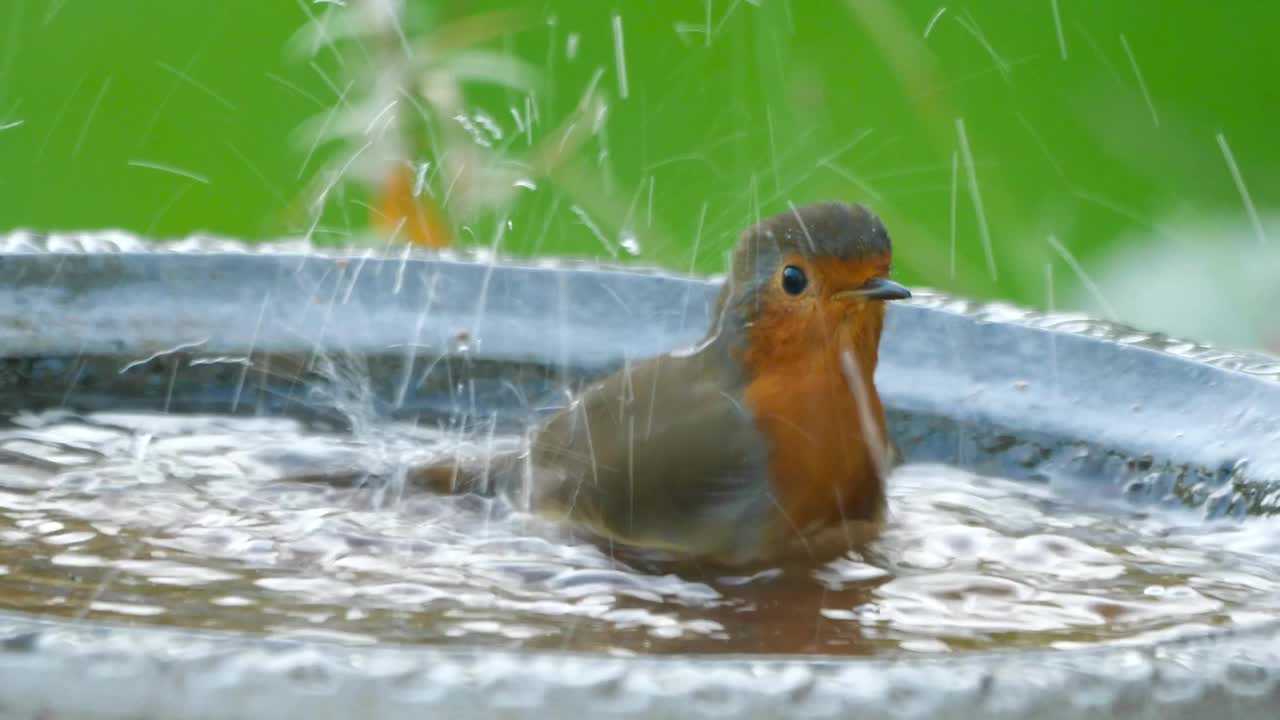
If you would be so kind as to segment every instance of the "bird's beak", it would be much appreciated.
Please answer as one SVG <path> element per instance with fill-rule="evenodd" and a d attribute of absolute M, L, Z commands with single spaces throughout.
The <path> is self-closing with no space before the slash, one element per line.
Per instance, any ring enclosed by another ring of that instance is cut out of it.
<path fill-rule="evenodd" d="M 886 278 L 873 278 L 859 288 L 851 290 L 842 291 L 835 294 L 836 299 L 889 300 L 910 299 L 912 294 L 906 287 Z"/>

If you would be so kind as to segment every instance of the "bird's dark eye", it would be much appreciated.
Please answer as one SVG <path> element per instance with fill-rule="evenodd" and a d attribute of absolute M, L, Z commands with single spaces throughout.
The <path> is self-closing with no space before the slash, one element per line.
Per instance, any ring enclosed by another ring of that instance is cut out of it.
<path fill-rule="evenodd" d="M 807 286 L 808 281 L 806 275 L 803 270 L 793 265 L 788 265 L 782 270 L 781 280 L 784 291 L 793 296 L 801 294 Z"/>

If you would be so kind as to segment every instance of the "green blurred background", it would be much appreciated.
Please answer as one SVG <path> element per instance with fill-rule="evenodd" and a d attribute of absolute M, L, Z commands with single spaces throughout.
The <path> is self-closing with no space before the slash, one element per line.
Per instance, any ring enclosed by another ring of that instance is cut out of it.
<path fill-rule="evenodd" d="M 1264 2 L 977 0 L 962 4 L 881 0 L 775 0 L 532 2 L 246 0 L 1 0 L 0 10 L 0 228 L 55 230 L 122 228 L 164 239 L 201 231 L 252 239 L 304 235 L 321 245 L 378 242 L 368 225 L 379 176 L 398 166 L 422 173 L 423 201 L 443 207 L 458 244 L 500 245 L 503 252 L 587 256 L 719 273 L 737 231 L 757 217 L 821 198 L 865 201 L 883 216 L 895 239 L 897 276 L 904 281 L 972 296 L 1109 315 L 1141 326 L 1240 347 L 1280 349 L 1280 228 L 1270 218 L 1280 200 L 1279 55 L 1274 40 L 1280 5 Z M 1256 206 L 1259 222 L 1252 223 L 1219 137 L 1220 133 Z M 974 189 L 987 223 L 988 257 Z M 597 105 L 581 102 L 591 86 Z"/>

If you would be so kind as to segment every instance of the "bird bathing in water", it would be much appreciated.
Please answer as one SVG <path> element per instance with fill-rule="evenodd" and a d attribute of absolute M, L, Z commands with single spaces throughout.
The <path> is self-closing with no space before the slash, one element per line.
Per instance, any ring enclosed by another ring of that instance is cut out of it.
<path fill-rule="evenodd" d="M 822 560 L 875 539 L 885 514 L 885 477 L 893 461 L 884 411 L 873 381 L 887 301 L 910 298 L 910 291 L 889 279 L 892 256 L 890 237 L 880 219 L 861 205 L 825 202 L 779 214 L 747 229 L 737 242 L 728 278 L 717 299 L 712 327 L 697 346 L 651 358 L 589 386 L 562 409 L 529 430 L 519 447 L 479 457 L 451 456 L 409 469 L 408 480 L 439 492 L 503 494 L 518 507 L 568 523 L 614 545 L 731 565 L 781 560 L 796 555 Z"/>

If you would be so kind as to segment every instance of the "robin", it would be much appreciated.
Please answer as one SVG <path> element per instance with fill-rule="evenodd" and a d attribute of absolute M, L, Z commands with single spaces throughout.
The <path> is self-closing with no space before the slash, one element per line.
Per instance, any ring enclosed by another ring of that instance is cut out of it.
<path fill-rule="evenodd" d="M 733 255 L 730 274 L 717 299 L 713 326 L 697 346 L 654 357 L 592 384 L 565 407 L 539 424 L 514 448 L 481 457 L 454 457 L 411 469 L 408 480 L 442 492 L 502 493 L 518 507 L 570 523 L 611 544 L 733 566 L 773 560 L 798 552 L 814 557 L 833 555 L 875 539 L 885 511 L 884 479 L 892 460 L 884 412 L 873 382 L 887 300 L 910 298 L 910 291 L 890 279 L 891 241 L 880 219 L 860 205 L 825 203 L 792 210 L 763 221 L 742 233 Z"/>

